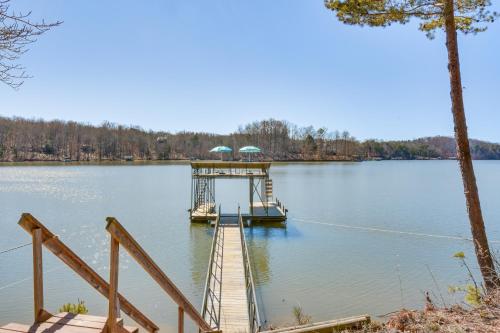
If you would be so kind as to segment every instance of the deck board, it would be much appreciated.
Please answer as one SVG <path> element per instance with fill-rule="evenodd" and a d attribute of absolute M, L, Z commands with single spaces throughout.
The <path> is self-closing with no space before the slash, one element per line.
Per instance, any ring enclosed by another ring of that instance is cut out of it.
<path fill-rule="evenodd" d="M 216 310 L 220 308 L 220 329 L 225 333 L 249 333 L 249 324 L 248 303 L 246 287 L 244 263 L 240 230 L 238 222 L 238 216 L 225 215 L 221 217 L 219 234 L 221 245 L 220 256 L 214 259 L 212 270 L 217 273 L 217 279 L 222 282 L 221 286 L 213 277 L 210 282 L 211 288 L 220 298 L 220 305 L 217 299 L 207 301 L 209 309 L 212 305 Z M 205 318 L 209 323 L 210 315 L 207 311 Z M 215 265 L 220 265 L 222 269 L 217 270 Z"/>
<path fill-rule="evenodd" d="M 245 285 L 245 275 L 242 248 L 240 230 L 238 227 L 230 226 L 224 226 L 224 243 L 222 279 L 221 306 L 221 325 L 220 327 L 223 332 L 234 333 L 238 333 L 249 332 L 249 326 L 248 303 Z"/>
<path fill-rule="evenodd" d="M 13 333 L 17 332 L 28 333 L 45 333 L 49 332 L 66 333 L 100 333 L 105 331 L 106 317 L 102 317 L 89 315 L 78 315 L 67 313 L 59 313 L 49 318 L 45 321 L 41 323 L 32 325 L 31 326 L 17 323 L 11 323 L 4 326 L 0 327 L 0 333 Z M 137 332 L 138 328 L 127 326 L 123 326 L 127 332 Z M 122 318 L 118 322 L 123 323 Z"/>

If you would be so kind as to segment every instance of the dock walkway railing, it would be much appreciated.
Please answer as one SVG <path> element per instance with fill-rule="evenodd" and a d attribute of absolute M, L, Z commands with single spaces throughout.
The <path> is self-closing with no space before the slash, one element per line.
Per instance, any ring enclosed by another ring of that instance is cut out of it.
<path fill-rule="evenodd" d="M 288 210 L 289 209 L 286 209 L 283 203 L 277 198 L 275 199 L 277 207 L 282 211 L 285 216 L 286 217 Z"/>
<path fill-rule="evenodd" d="M 261 324 L 256 295 L 251 262 L 249 257 L 246 239 L 244 229 L 243 219 L 241 214 L 240 207 L 238 207 L 238 220 L 239 224 L 243 256 L 245 276 L 246 290 L 247 299 L 248 303 L 248 311 L 250 324 L 250 333 L 254 333 L 259 332 L 261 328 Z"/>
<path fill-rule="evenodd" d="M 202 308 L 202 316 L 212 328 L 219 328 L 220 326 L 221 303 L 222 283 L 222 269 L 224 234 L 224 228 L 220 228 L 220 207 L 219 205 L 218 215 L 214 227 L 214 231 L 206 280 Z"/>
<path fill-rule="evenodd" d="M 239 228 L 243 261 L 245 288 L 247 303 L 247 309 L 249 317 L 249 333 L 254 333 L 259 332 L 261 328 L 261 324 L 253 277 L 252 267 L 248 250 L 244 229 L 244 222 L 239 206 L 237 215 L 222 215 L 220 206 L 219 205 L 218 216 L 214 226 L 214 231 L 207 273 L 202 309 L 202 316 L 209 324 L 214 329 L 220 329 L 221 323 L 222 286 L 224 282 L 222 278 L 224 251 L 224 228 Z M 234 218 L 234 222 L 221 222 L 221 217 L 226 217 Z"/>

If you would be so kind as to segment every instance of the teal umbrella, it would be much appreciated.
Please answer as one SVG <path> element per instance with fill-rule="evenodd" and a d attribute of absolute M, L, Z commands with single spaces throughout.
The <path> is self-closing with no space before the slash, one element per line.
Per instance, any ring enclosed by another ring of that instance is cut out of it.
<path fill-rule="evenodd" d="M 232 149 L 230 147 L 224 146 L 217 146 L 210 150 L 210 152 L 215 153 L 220 153 L 221 155 L 221 160 L 223 159 L 222 156 L 223 153 L 228 153 L 232 152 Z"/>
<path fill-rule="evenodd" d="M 255 153 L 260 153 L 261 151 L 261 149 L 255 146 L 246 146 L 239 149 L 240 154 L 241 153 L 247 153 L 249 161 L 250 161 L 250 154 Z"/>

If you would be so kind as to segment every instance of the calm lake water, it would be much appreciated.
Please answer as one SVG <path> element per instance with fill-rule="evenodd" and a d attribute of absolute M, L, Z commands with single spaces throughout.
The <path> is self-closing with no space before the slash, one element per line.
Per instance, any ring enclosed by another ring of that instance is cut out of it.
<path fill-rule="evenodd" d="M 298 304 L 316 321 L 366 313 L 376 316 L 393 311 L 400 307 L 422 307 L 424 291 L 432 291 L 439 303 L 441 293 L 446 302 L 461 301 L 462 297 L 448 294 L 447 286 L 466 283 L 466 272 L 452 256 L 456 251 L 464 251 L 472 267 L 476 268 L 470 236 L 458 164 L 454 161 L 385 161 L 387 162 L 275 164 L 271 168 L 275 195 L 290 209 L 287 228 L 254 227 L 246 230 L 253 262 L 262 318 L 276 326 L 292 322 L 292 308 Z M 108 279 L 109 239 L 105 230 L 105 216 L 115 216 L 150 254 L 197 308 L 201 307 L 212 229 L 205 225 L 190 225 L 187 210 L 190 204 L 190 167 L 186 164 L 164 164 L 143 165 L 0 166 L 0 250 L 31 242 L 28 234 L 17 225 L 21 212 L 31 212 L 102 275 Z M 32 319 L 31 246 L 0 254 L 0 324 L 15 321 L 29 323 Z M 176 330 L 176 307 L 148 275 L 122 251 L 121 256 L 119 291 L 167 332 Z M 83 299 L 92 314 L 106 314 L 106 300 L 46 250 L 44 256 L 46 309 L 55 313 L 63 303 Z M 500 249 L 500 161 L 476 161 L 475 165 L 486 226 L 493 248 Z M 239 202 L 244 209 L 248 201 L 247 182 L 221 179 L 216 185 L 216 195 L 225 212 L 236 211 Z"/>

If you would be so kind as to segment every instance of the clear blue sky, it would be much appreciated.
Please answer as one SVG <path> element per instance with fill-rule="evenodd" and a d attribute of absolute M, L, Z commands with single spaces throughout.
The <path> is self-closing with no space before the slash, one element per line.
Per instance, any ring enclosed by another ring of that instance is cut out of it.
<path fill-rule="evenodd" d="M 21 60 L 33 76 L 18 92 L 0 84 L 1 115 L 72 120 L 98 124 L 105 120 L 127 125 L 132 124 L 148 129 L 173 131 L 188 130 L 228 133 L 237 129 L 238 125 L 270 117 L 288 120 L 299 125 L 325 126 L 329 129 L 349 130 L 356 138 L 407 139 L 432 135 L 452 135 L 453 131 L 444 41 L 441 33 L 431 42 L 416 27 L 416 23 L 384 29 L 342 25 L 323 5 L 323 0 L 305 0 L 129 1 L 12 0 L 12 5 L 20 10 L 33 9 L 33 18 L 60 19 L 64 24 L 43 36 Z M 500 22 L 496 22 L 486 32 L 475 36 L 459 37 L 466 109 L 471 137 L 500 142 Z"/>

